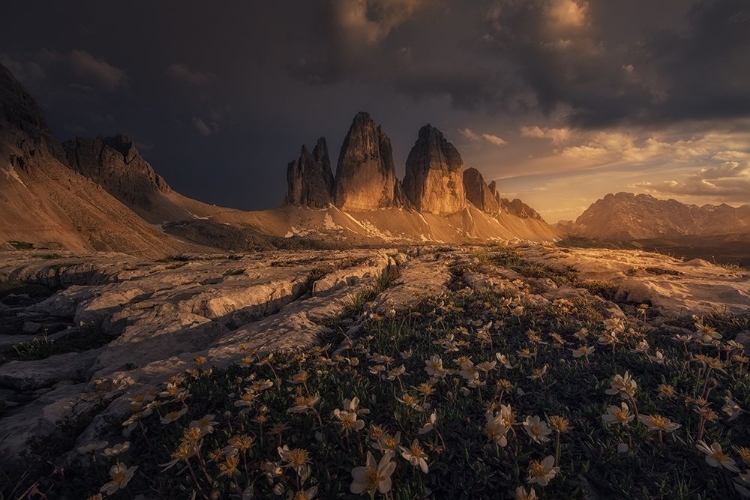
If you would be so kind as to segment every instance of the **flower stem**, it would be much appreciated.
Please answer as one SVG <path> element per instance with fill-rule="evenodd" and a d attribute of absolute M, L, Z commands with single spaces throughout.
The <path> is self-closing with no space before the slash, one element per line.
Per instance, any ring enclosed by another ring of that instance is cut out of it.
<path fill-rule="evenodd" d="M 324 431 L 324 427 L 323 424 L 321 417 L 318 411 L 313 409 L 314 412 L 317 418 L 318 422 L 320 426 L 321 435 L 323 435 Z"/>
<path fill-rule="evenodd" d="M 200 451 L 199 447 L 196 454 L 199 460 L 199 463 L 210 485 L 213 481 L 208 471 L 204 460 L 200 452 Z"/>
<path fill-rule="evenodd" d="M 634 411 L 636 415 L 636 419 L 640 418 L 639 417 L 639 413 L 637 405 L 633 397 L 629 395 L 629 399 L 634 408 Z"/>
<path fill-rule="evenodd" d="M 196 486 L 204 498 L 208 499 L 208 497 L 200 485 L 198 480 L 195 474 L 195 472 L 188 458 L 186 461 L 193 480 Z"/>

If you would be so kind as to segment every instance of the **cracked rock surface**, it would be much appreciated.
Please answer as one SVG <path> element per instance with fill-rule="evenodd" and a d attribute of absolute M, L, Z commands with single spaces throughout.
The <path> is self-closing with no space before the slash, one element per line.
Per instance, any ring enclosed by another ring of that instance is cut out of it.
<path fill-rule="evenodd" d="M 0 418 L 0 427 L 13 433 L 1 446 L 12 455 L 23 447 L 25 440 L 42 428 L 54 428 L 54 422 L 76 408 L 75 400 L 120 397 L 123 387 L 150 387 L 181 371 L 196 356 L 208 356 L 217 366 L 225 366 L 242 358 L 247 349 L 274 350 L 300 350 L 313 344 L 326 329 L 323 321 L 341 312 L 352 295 L 371 287 L 394 262 L 395 250 L 349 250 L 337 252 L 273 252 L 243 256 L 187 256 L 167 261 L 146 261 L 116 253 L 87 256 L 65 255 L 53 260 L 35 257 L 33 253 L 1 255 L 0 280 L 36 283 L 59 291 L 45 299 L 2 309 L 3 323 L 9 327 L 0 334 L 0 343 L 6 347 L 39 338 L 36 328 L 24 328 L 30 314 L 38 325 L 55 323 L 66 328 L 46 339 L 80 335 L 82 331 L 96 331 L 107 343 L 94 349 L 57 354 L 41 359 L 12 360 L 0 365 L 0 390 L 10 404 Z M 59 409 L 51 413 L 45 410 L 48 406 Z M 42 425 L 39 420 L 55 417 Z"/>

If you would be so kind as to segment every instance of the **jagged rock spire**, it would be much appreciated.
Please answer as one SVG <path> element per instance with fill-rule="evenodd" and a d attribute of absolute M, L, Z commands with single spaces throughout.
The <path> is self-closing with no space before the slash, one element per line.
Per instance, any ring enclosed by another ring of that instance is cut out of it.
<path fill-rule="evenodd" d="M 401 187 L 395 173 L 391 142 L 380 126 L 376 125 L 371 116 L 365 112 L 360 112 L 355 117 L 341 148 L 336 172 L 334 201 L 337 206 L 345 210 L 368 210 L 402 205 Z"/>
<path fill-rule="evenodd" d="M 463 179 L 463 161 L 458 151 L 444 136 L 437 128 L 427 124 L 420 129 L 417 141 L 411 150 L 406 163 L 406 170 L 403 186 L 405 195 L 413 207 L 419 211 L 435 213 L 454 213 L 464 208 L 466 201 Z"/>
<path fill-rule="evenodd" d="M 482 175 L 476 168 L 470 168 L 463 172 L 463 178 L 467 200 L 479 209 L 485 212 L 494 214 L 499 211 L 499 203 L 491 187 L 486 184 Z M 491 186 L 496 188 L 494 181 Z"/>
<path fill-rule="evenodd" d="M 293 161 L 288 164 L 287 173 L 288 190 L 285 199 L 285 204 L 305 206 L 316 208 L 325 208 L 333 202 L 333 196 L 334 180 L 331 168 L 327 145 L 325 138 L 320 137 L 311 155 L 307 148 L 303 145 L 299 159 Z"/>

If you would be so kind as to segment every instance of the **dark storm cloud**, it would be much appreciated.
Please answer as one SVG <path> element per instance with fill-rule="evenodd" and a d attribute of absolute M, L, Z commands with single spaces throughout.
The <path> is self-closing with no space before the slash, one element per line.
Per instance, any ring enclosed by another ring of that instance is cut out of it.
<path fill-rule="evenodd" d="M 666 118 L 685 119 L 721 118 L 747 116 L 750 112 L 750 17 L 750 2 L 743 0 L 719 0 L 697 3 L 688 14 L 689 28 L 685 35 L 664 34 L 653 37 L 644 44 L 644 58 L 650 59 L 664 83 L 666 98 L 657 108 Z"/>
<path fill-rule="evenodd" d="M 0 61 L 8 67 L 22 83 L 32 87 L 43 85 L 59 88 L 67 86 L 72 87 L 85 87 L 85 89 L 112 92 L 125 88 L 127 84 L 127 75 L 125 71 L 111 64 L 104 59 L 95 56 L 85 50 L 72 50 L 68 54 L 45 48 L 31 55 L 25 54 L 18 60 L 7 54 L 0 55 Z"/>
<path fill-rule="evenodd" d="M 308 25 L 315 27 L 310 31 L 301 30 L 296 33 L 290 47 L 297 52 L 297 56 L 289 58 L 283 65 L 290 75 L 308 83 L 317 84 L 337 83 L 349 77 L 363 75 L 370 77 L 378 73 L 383 77 L 399 62 L 389 50 L 383 50 L 382 45 L 393 31 L 412 19 L 427 7 L 436 5 L 438 0 L 323 0 L 317 3 L 317 7 Z"/>
<path fill-rule="evenodd" d="M 518 76 L 522 85 L 532 92 L 543 112 L 549 114 L 561 107 L 570 109 L 568 121 L 574 125 L 589 127 L 745 116 L 750 114 L 750 28 L 750 3 L 744 0 L 706 0 L 694 4 L 685 17 L 686 25 L 640 32 L 634 29 L 633 38 L 615 43 L 599 27 L 611 13 L 606 2 L 563 0 L 497 2 L 489 17 L 492 29 L 490 44 L 500 59 L 506 58 L 506 68 Z M 567 22 L 560 22 L 552 13 L 556 7 L 569 14 Z M 633 7 L 646 16 L 650 15 L 649 6 L 634 3 Z"/>
<path fill-rule="evenodd" d="M 327 30 L 317 33 L 319 40 L 288 66 L 291 75 L 309 83 L 330 83 L 350 79 L 377 80 L 415 97 L 447 94 L 456 108 L 523 113 L 537 109 L 548 115 L 562 111 L 573 126 L 595 127 L 743 116 L 750 114 L 750 8 L 747 0 L 703 0 L 691 5 L 687 0 L 654 6 L 644 1 L 626 2 L 641 18 L 655 17 L 663 21 L 662 27 L 633 17 L 630 33 L 610 35 L 609 27 L 616 23 L 624 4 L 619 0 L 478 0 L 468 5 L 454 0 L 431 2 L 365 0 L 347 3 L 342 16 L 342 2 L 325 2 Z M 400 28 L 406 23 L 412 35 L 399 36 Z M 383 3 L 388 5 L 385 15 L 376 8 Z"/>

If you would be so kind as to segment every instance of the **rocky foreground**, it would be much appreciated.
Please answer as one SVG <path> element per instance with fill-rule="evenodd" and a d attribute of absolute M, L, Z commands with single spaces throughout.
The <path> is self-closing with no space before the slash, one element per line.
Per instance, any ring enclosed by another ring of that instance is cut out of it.
<path fill-rule="evenodd" d="M 357 334 L 359 322 L 372 313 L 386 314 L 414 306 L 419 300 L 467 287 L 478 293 L 504 288 L 510 283 L 531 289 L 528 301 L 539 304 L 588 296 L 605 315 L 639 321 L 635 304 L 650 304 L 649 323 L 658 325 L 668 318 L 708 313 L 743 314 L 750 312 L 750 277 L 747 272 L 720 267 L 698 260 L 686 262 L 643 252 L 565 249 L 538 245 L 518 248 L 522 263 L 509 260 L 503 265 L 487 265 L 484 260 L 492 248 L 425 248 L 372 250 L 273 252 L 244 255 L 197 255 L 152 261 L 116 254 L 85 256 L 14 252 L 0 253 L 0 352 L 6 352 L 0 360 L 0 428 L 7 437 L 0 445 L 3 462 L 13 462 L 30 437 L 54 433 L 60 420 L 85 415 L 91 423 L 80 433 L 77 446 L 99 438 L 109 416 L 126 414 L 130 395 L 143 392 L 190 367 L 197 356 L 205 356 L 219 368 L 241 361 L 248 350 L 299 350 L 310 346 L 330 332 L 331 319 L 348 310 L 372 311 L 343 321 L 349 337 Z M 750 335 L 739 335 L 737 340 L 748 343 Z"/>

